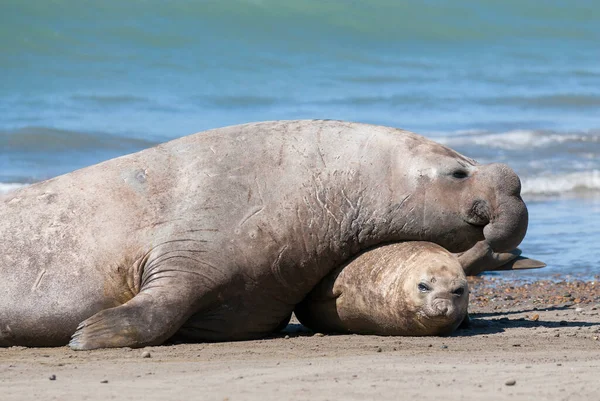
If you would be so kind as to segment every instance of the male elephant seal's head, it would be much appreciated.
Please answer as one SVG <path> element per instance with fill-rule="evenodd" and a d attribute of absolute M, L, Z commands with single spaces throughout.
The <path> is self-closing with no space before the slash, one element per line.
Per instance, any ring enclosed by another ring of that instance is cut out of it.
<path fill-rule="evenodd" d="M 379 247 L 362 254 L 346 265 L 339 268 L 324 278 L 295 310 L 298 319 L 305 325 L 316 331 L 333 332 L 347 332 L 364 334 L 418 336 L 447 334 L 456 329 L 466 316 L 469 296 L 466 278 L 462 268 L 456 257 L 438 245 L 427 242 L 407 242 Z"/>
<path fill-rule="evenodd" d="M 422 213 L 422 220 L 418 223 L 422 231 L 415 239 L 436 242 L 452 252 L 461 252 L 471 247 L 478 241 L 485 240 L 495 252 L 509 252 L 519 245 L 526 233 L 528 221 L 527 209 L 520 195 L 521 185 L 519 178 L 511 168 L 504 164 L 479 164 L 442 145 L 429 141 L 422 141 L 417 146 L 419 151 L 412 152 L 412 157 L 399 156 L 398 161 L 401 169 L 408 172 L 412 179 L 414 190 L 408 202 L 410 207 Z"/>

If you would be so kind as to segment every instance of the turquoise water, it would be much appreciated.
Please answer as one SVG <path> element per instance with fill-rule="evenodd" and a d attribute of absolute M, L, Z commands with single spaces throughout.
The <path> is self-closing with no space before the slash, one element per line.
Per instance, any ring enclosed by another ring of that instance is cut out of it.
<path fill-rule="evenodd" d="M 210 128 L 261 120 L 309 118 L 331 118 L 397 126 L 432 137 L 482 162 L 504 161 L 519 173 L 532 216 L 529 233 L 522 246 L 526 254 L 546 261 L 550 267 L 529 274 L 544 276 L 560 273 L 591 277 L 600 272 L 600 147 L 600 1 L 425 1 L 401 2 L 389 0 L 349 1 L 232 0 L 228 1 L 146 1 L 3 0 L 0 4 L 0 191 L 18 184 L 37 181 L 174 138 Z"/>

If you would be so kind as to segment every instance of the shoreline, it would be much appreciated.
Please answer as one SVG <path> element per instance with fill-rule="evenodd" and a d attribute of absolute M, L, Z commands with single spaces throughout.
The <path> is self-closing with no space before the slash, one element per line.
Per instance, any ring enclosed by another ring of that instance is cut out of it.
<path fill-rule="evenodd" d="M 201 399 L 206 400 L 362 400 L 366 399 L 391 400 L 407 397 L 423 399 L 500 399 L 523 400 L 540 397 L 546 400 L 595 399 L 600 391 L 600 282 L 545 282 L 518 284 L 483 277 L 471 279 L 470 326 L 446 337 L 388 337 L 349 335 L 324 335 L 310 332 L 294 322 L 281 334 L 263 340 L 220 343 L 166 345 L 141 349 L 110 349 L 91 351 L 72 351 L 66 347 L 52 348 L 15 347 L 0 349 L 0 384 L 3 400 L 31 399 L 90 400 L 120 399 L 175 400 Z"/>

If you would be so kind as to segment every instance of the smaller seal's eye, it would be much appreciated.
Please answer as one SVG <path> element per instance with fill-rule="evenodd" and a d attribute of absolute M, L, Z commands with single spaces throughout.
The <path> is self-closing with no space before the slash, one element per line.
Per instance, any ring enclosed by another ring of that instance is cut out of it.
<path fill-rule="evenodd" d="M 456 289 L 453 292 L 453 294 L 457 296 L 461 296 L 463 295 L 465 291 L 463 287 L 460 287 Z"/>
<path fill-rule="evenodd" d="M 453 178 L 459 179 L 463 179 L 468 177 L 468 172 L 462 169 L 457 169 L 459 170 L 455 170 L 452 174 Z"/>
<path fill-rule="evenodd" d="M 430 287 L 423 283 L 419 283 L 418 286 L 419 291 L 422 292 L 426 292 L 430 291 Z"/>

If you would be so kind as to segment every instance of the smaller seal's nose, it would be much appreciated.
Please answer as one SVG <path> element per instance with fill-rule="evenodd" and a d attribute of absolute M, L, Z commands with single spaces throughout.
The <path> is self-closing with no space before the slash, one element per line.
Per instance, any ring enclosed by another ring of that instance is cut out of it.
<path fill-rule="evenodd" d="M 439 315 L 448 315 L 448 314 L 451 309 L 451 301 L 446 299 L 439 299 L 434 305 L 434 309 L 438 314 Z"/>

